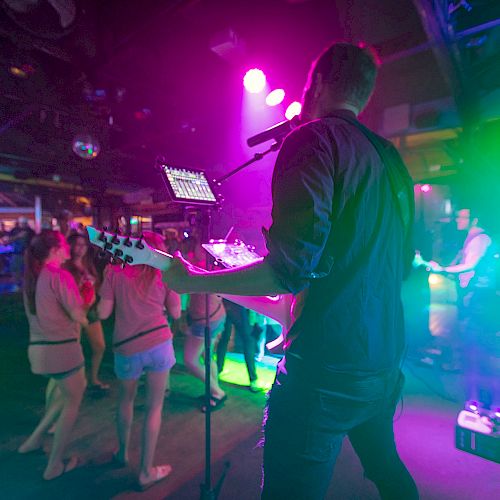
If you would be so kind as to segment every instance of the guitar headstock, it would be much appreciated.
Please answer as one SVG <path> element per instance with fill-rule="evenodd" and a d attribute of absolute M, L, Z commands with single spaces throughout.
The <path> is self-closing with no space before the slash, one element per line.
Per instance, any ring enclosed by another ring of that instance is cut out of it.
<path fill-rule="evenodd" d="M 90 242 L 94 245 L 100 248 L 116 263 L 135 265 L 142 264 L 149 264 L 152 259 L 152 255 L 155 250 L 151 247 L 142 238 L 137 238 L 115 234 L 88 226 L 87 230 Z"/>

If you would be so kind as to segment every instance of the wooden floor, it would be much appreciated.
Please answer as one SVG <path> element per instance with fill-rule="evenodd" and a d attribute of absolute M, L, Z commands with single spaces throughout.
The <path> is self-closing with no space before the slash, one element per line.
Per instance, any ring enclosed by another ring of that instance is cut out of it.
<path fill-rule="evenodd" d="M 143 390 L 138 393 L 132 442 L 131 468 L 115 469 L 110 462 L 111 454 L 116 445 L 114 429 L 114 413 L 116 389 L 111 367 L 111 356 L 107 352 L 103 376 L 113 384 L 109 396 L 101 399 L 86 397 L 72 439 L 70 452 L 78 454 L 82 461 L 79 469 L 51 482 L 46 482 L 41 478 L 52 439 L 48 435 L 44 445 L 45 454 L 18 455 L 15 450 L 36 424 L 43 409 L 43 391 L 46 380 L 31 375 L 26 357 L 27 328 L 17 295 L 0 296 L 0 336 L 2 344 L 2 362 L 0 366 L 0 402 L 0 498 L 4 499 L 161 499 L 198 499 L 204 468 L 204 416 L 198 409 L 198 398 L 203 390 L 202 384 L 186 373 L 181 364 L 174 368 L 171 379 L 172 393 L 165 401 L 163 422 L 157 450 L 157 463 L 171 463 L 174 472 L 167 480 L 142 493 L 135 491 L 135 469 L 138 459 L 138 447 L 143 410 Z M 453 437 L 456 415 L 463 401 L 459 381 L 456 375 L 442 373 L 436 370 L 409 365 L 406 371 L 408 379 L 403 411 L 394 425 L 400 453 L 417 481 L 423 499 L 458 500 L 497 498 L 500 491 L 500 465 L 454 449 Z M 217 479 L 229 459 L 231 466 L 220 494 L 220 499 L 251 500 L 259 497 L 261 449 L 257 447 L 265 395 L 250 393 L 246 387 L 224 383 L 228 398 L 226 407 L 213 414 L 213 478 Z M 328 498 L 369 500 L 378 498 L 375 488 L 364 476 L 358 460 L 347 441 L 338 461 Z M 176 350 L 181 348 L 180 338 L 176 343 Z"/>

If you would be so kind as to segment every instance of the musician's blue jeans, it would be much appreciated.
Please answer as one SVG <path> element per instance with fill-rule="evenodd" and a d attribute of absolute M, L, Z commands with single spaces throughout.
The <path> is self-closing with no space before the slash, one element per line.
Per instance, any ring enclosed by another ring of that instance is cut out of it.
<path fill-rule="evenodd" d="M 349 376 L 320 377 L 314 381 L 308 380 L 300 368 L 287 366 L 288 373 L 279 372 L 269 395 L 265 433 L 262 500 L 319 500 L 324 498 L 328 489 L 337 457 L 344 437 L 348 436 L 364 468 L 365 476 L 375 483 L 383 499 L 413 500 L 418 498 L 418 492 L 414 481 L 397 453 L 393 431 L 393 418 L 404 380 L 399 370 L 385 377 L 356 378 Z"/>

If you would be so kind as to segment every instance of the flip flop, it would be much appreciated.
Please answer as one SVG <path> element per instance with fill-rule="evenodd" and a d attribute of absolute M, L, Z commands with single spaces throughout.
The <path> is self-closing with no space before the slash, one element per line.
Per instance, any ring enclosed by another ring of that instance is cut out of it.
<path fill-rule="evenodd" d="M 140 491 L 144 491 L 148 489 L 154 485 L 160 482 L 168 477 L 172 471 L 172 467 L 168 464 L 160 465 L 153 468 L 154 473 L 153 474 L 153 480 L 143 483 L 138 479 L 138 488 Z"/>
<path fill-rule="evenodd" d="M 78 467 L 79 463 L 78 457 L 77 456 L 73 456 L 63 461 L 63 468 L 60 474 L 57 475 L 52 477 L 47 478 L 44 473 L 44 478 L 46 481 L 50 481 L 59 478 L 65 474 L 74 470 Z"/>
<path fill-rule="evenodd" d="M 227 395 L 225 395 L 221 398 L 217 398 L 213 396 L 210 397 L 210 409 L 209 411 L 213 412 L 218 410 L 222 408 L 224 404 L 227 399 Z M 207 408 L 205 404 L 203 404 L 201 408 L 201 412 L 205 413 L 207 412 Z"/>

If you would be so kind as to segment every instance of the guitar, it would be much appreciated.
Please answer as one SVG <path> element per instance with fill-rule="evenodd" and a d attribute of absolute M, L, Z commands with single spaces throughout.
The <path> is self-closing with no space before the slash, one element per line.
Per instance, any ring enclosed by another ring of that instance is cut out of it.
<path fill-rule="evenodd" d="M 104 251 L 111 257 L 114 263 L 119 263 L 123 266 L 128 265 L 147 265 L 163 271 L 167 271 L 174 256 L 150 246 L 141 238 L 136 238 L 114 234 L 88 226 L 87 230 L 90 242 Z M 293 322 L 292 311 L 294 297 L 290 294 L 258 297 L 254 296 L 242 296 L 223 294 L 216 294 L 232 302 L 262 314 L 278 322 L 286 332 Z M 230 263 L 224 262 L 219 257 L 218 262 L 228 267 L 232 267 Z M 210 272 L 200 268 L 195 269 L 201 272 Z"/>

